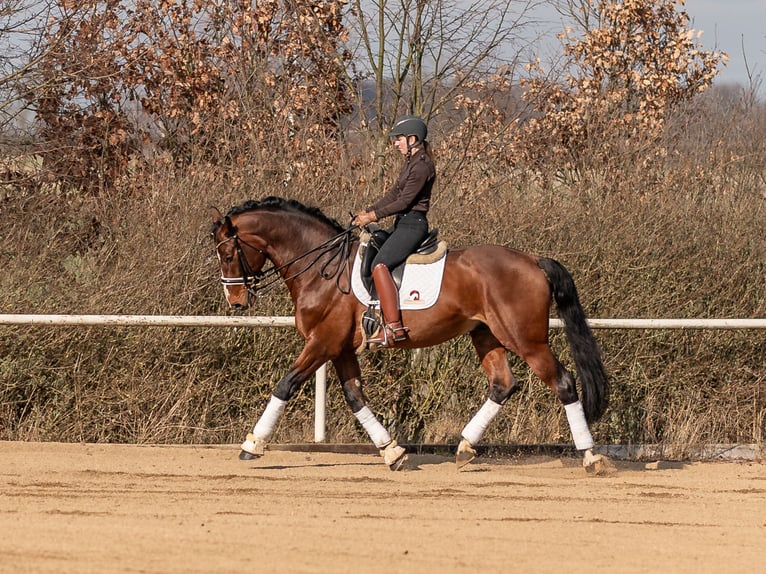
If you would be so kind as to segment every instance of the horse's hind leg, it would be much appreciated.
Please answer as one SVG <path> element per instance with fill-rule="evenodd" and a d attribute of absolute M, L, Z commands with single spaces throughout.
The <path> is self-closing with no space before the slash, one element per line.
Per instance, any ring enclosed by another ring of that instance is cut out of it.
<path fill-rule="evenodd" d="M 583 452 L 583 465 L 588 472 L 593 472 L 597 474 L 607 473 L 611 470 L 605 457 L 593 454 L 594 441 L 587 422 L 582 404 L 579 399 L 574 378 L 570 372 L 558 361 L 547 343 L 535 345 L 532 349 L 525 349 L 519 355 L 525 360 L 536 375 L 551 388 L 563 404 L 576 450 Z"/>
<path fill-rule="evenodd" d="M 484 404 L 464 428 L 461 433 L 461 441 L 458 446 L 456 461 L 458 468 L 462 468 L 476 457 L 476 452 L 473 447 L 478 443 L 487 427 L 498 414 L 501 407 L 518 388 L 515 380 L 508 365 L 506 350 L 486 326 L 482 326 L 469 333 L 482 365 L 489 379 L 489 396 Z"/>
<path fill-rule="evenodd" d="M 528 364 L 532 370 L 557 396 L 564 406 L 569 422 L 576 448 L 580 450 L 593 448 L 593 440 L 587 424 L 577 391 L 574 378 L 569 371 L 565 369 L 555 356 L 547 343 L 537 344 L 532 349 L 523 349 L 520 355 Z"/>
<path fill-rule="evenodd" d="M 361 372 L 358 361 L 354 352 L 350 350 L 343 353 L 333 361 L 337 373 L 341 383 L 344 396 L 355 417 L 369 435 L 371 440 L 379 450 L 382 457 L 391 470 L 399 470 L 407 459 L 406 451 L 393 440 L 390 435 L 367 405 L 362 389 L 361 378 Z"/>

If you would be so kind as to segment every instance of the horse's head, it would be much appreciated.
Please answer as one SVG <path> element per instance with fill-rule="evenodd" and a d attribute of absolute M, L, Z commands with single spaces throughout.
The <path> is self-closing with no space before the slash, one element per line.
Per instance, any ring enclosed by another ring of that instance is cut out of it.
<path fill-rule="evenodd" d="M 250 298 L 256 296 L 257 285 L 262 275 L 261 271 L 267 259 L 264 249 L 266 245 L 259 245 L 259 238 L 253 236 L 241 237 L 238 233 L 238 229 L 235 220 L 236 216 L 222 215 L 219 210 L 212 208 L 211 213 L 213 224 L 211 235 L 215 244 L 221 272 L 221 281 L 226 299 L 231 308 L 237 310 L 243 310 L 248 308 L 250 304 Z"/>

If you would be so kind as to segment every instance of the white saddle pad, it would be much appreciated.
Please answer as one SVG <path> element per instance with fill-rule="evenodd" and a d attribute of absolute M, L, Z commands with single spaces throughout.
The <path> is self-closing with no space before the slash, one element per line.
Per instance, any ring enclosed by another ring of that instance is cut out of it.
<path fill-rule="evenodd" d="M 401 310 L 418 310 L 430 308 L 438 299 L 442 281 L 446 255 L 435 262 L 426 264 L 416 263 L 409 263 L 405 266 L 401 286 L 399 290 L 399 302 Z M 354 260 L 352 275 L 352 289 L 356 297 L 362 304 L 369 305 L 378 300 L 372 300 L 361 279 L 361 258 L 357 255 Z"/>

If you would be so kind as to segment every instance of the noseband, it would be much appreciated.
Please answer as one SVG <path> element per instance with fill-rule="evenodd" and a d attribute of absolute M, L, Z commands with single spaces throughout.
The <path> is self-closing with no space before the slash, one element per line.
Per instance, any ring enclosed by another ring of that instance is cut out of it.
<path fill-rule="evenodd" d="M 244 286 L 249 296 L 255 297 L 259 283 L 267 273 L 262 271 L 253 271 L 243 253 L 241 243 L 245 245 L 267 257 L 266 252 L 259 248 L 251 244 L 241 241 L 237 234 L 236 234 L 219 242 L 216 246 L 216 252 L 221 245 L 230 241 L 234 241 L 237 254 L 242 272 L 242 277 L 227 277 L 221 276 L 220 280 L 222 285 L 227 286 Z"/>

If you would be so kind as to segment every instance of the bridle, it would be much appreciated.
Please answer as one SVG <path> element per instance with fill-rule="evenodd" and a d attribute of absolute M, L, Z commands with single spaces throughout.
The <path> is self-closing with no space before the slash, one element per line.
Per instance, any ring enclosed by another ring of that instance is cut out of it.
<path fill-rule="evenodd" d="M 244 286 L 248 296 L 248 304 L 250 297 L 256 298 L 259 292 L 270 290 L 280 280 L 286 281 L 296 278 L 307 271 L 325 255 L 330 254 L 329 258 L 323 264 L 320 270 L 320 276 L 327 280 L 336 278 L 336 286 L 344 294 L 350 293 L 351 277 L 350 255 L 352 240 L 352 232 L 359 227 L 352 224 L 342 232 L 304 253 L 277 267 L 272 263 L 272 267 L 266 270 L 257 271 L 253 270 L 243 252 L 242 245 L 250 248 L 260 253 L 267 259 L 271 260 L 266 251 L 240 238 L 237 233 L 217 243 L 215 248 L 217 253 L 219 246 L 233 240 L 242 273 L 241 277 L 227 277 L 221 276 L 220 280 L 223 286 Z M 306 258 L 313 254 L 317 255 L 299 270 L 289 275 L 282 276 L 281 272 L 293 264 Z M 341 272 L 344 268 L 348 287 L 341 287 Z M 259 285 L 265 278 L 271 278 L 265 285 Z"/>
<path fill-rule="evenodd" d="M 237 233 L 217 243 L 215 247 L 216 253 L 220 246 L 230 241 L 234 241 L 234 245 L 242 272 L 242 277 L 227 277 L 221 276 L 220 280 L 223 286 L 244 286 L 249 296 L 255 296 L 258 284 L 265 275 L 272 270 L 265 271 L 253 271 L 243 253 L 242 244 L 260 253 L 266 258 L 268 258 L 267 252 L 255 246 L 240 239 Z"/>

